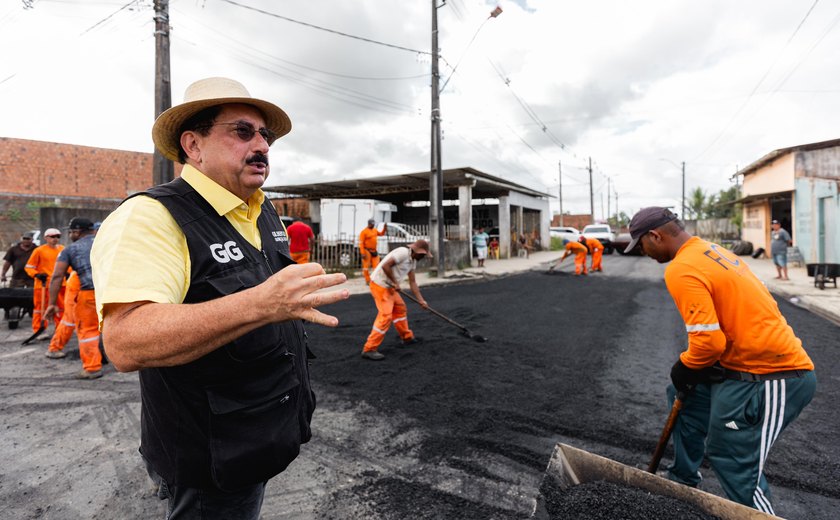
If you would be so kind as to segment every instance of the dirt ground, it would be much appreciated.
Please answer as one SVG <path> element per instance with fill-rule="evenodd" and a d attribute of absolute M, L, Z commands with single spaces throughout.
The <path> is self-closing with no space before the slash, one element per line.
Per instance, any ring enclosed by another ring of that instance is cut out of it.
<path fill-rule="evenodd" d="M 647 258 L 611 256 L 604 259 L 607 272 L 582 279 L 568 275 L 568 268 L 551 275 L 536 271 L 485 282 L 431 287 L 422 291 L 432 307 L 491 340 L 480 344 L 460 335 L 457 329 L 408 302 L 410 326 L 424 342 L 402 348 L 391 330 L 381 350 L 387 358 L 379 363 L 361 359 L 359 353 L 376 313 L 371 297 L 361 294 L 326 310 L 342 319 L 338 329 L 310 328 L 311 348 L 316 353 L 312 373 L 319 404 L 313 420 L 313 439 L 287 471 L 269 482 L 263 519 L 516 519 L 530 516 L 548 458 L 558 441 L 637 467 L 646 467 L 668 411 L 664 395 L 669 369 L 685 342 L 685 330 L 662 281 L 662 268 Z M 73 381 L 72 374 L 80 368 L 77 351 L 61 362 L 44 359 L 45 342 L 30 350 L 19 345 L 24 333 L 0 343 L 0 518 L 164 518 L 164 503 L 152 497 L 137 451 L 139 431 L 139 394 L 136 374 L 118 374 L 109 366 L 105 377 L 96 381 Z M 836 404 L 840 395 L 840 352 L 836 349 L 840 328 L 782 300 L 779 306 L 817 364 L 818 390 L 813 402 L 775 445 L 766 468 L 777 514 L 790 519 L 834 520 L 840 507 L 840 419 Z M 701 488 L 721 495 L 712 471 L 706 466 Z"/>

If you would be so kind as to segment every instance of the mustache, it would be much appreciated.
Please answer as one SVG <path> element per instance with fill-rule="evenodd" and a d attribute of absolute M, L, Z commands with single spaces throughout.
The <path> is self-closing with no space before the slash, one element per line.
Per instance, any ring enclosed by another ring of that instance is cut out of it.
<path fill-rule="evenodd" d="M 262 163 L 268 166 L 269 164 L 269 160 L 268 156 L 262 153 L 258 152 L 246 159 L 246 164 L 258 163 Z"/>

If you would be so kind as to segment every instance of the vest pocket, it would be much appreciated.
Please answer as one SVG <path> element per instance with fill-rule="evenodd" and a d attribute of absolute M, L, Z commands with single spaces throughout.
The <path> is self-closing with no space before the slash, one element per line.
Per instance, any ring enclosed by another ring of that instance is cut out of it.
<path fill-rule="evenodd" d="M 233 341 L 224 347 L 227 354 L 235 361 L 244 362 L 252 361 L 270 354 L 282 345 L 278 326 L 272 325 L 267 325 L 251 331 Z M 248 272 L 245 267 L 230 269 L 207 279 L 207 283 L 211 286 L 218 295 L 223 296 L 233 294 L 257 285 L 259 281 L 253 278 L 253 274 Z"/>
<path fill-rule="evenodd" d="M 210 408 L 209 425 L 211 474 L 216 485 L 222 490 L 229 491 L 266 480 L 283 471 L 298 454 L 301 441 L 301 432 L 297 402 L 299 398 L 300 383 L 291 357 L 286 357 L 271 364 L 269 370 L 259 370 L 226 383 L 204 387 Z"/>

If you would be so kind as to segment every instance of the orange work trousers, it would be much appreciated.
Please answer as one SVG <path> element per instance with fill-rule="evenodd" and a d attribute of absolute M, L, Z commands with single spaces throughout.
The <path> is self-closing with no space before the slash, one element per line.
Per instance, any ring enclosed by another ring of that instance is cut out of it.
<path fill-rule="evenodd" d="M 601 266 L 603 251 L 599 249 L 592 253 L 592 257 L 590 269 L 592 271 L 602 271 L 602 264 Z"/>
<path fill-rule="evenodd" d="M 301 264 L 309 263 L 310 259 L 310 251 L 303 251 L 301 252 L 294 252 L 290 253 L 291 257 L 296 263 Z"/>
<path fill-rule="evenodd" d="M 372 281 L 369 287 L 377 308 L 378 313 L 370 334 L 364 346 L 364 352 L 376 351 L 384 339 L 385 335 L 392 323 L 404 342 L 414 337 L 413 333 L 409 328 L 407 317 L 407 309 L 403 299 L 395 289 L 383 287 Z"/>
<path fill-rule="evenodd" d="M 587 273 L 586 262 L 586 258 L 587 254 L 584 250 L 579 252 L 575 253 L 575 274 L 578 275 L 582 274 L 586 275 Z"/>
<path fill-rule="evenodd" d="M 53 352 L 57 351 L 61 351 L 70 339 L 76 327 L 75 309 L 77 297 L 80 290 L 80 282 L 78 276 L 74 273 L 69 278 L 65 287 L 64 304 L 64 311 L 60 322 L 56 329 L 49 346 L 49 351 Z"/>
<path fill-rule="evenodd" d="M 102 359 L 99 347 L 99 327 L 94 290 L 80 290 L 76 299 L 75 313 L 76 317 L 76 330 L 79 342 L 79 351 L 84 370 L 89 372 L 101 370 L 102 366 Z"/>
<path fill-rule="evenodd" d="M 362 269 L 365 280 L 367 284 L 371 284 L 371 273 L 379 264 L 380 260 L 379 256 L 372 256 L 368 250 L 364 248 L 360 248 L 360 251 L 362 259 Z"/>
<path fill-rule="evenodd" d="M 33 294 L 33 298 L 32 327 L 33 333 L 38 331 L 40 327 L 42 319 L 42 314 L 46 307 L 49 301 L 49 278 L 45 287 L 40 281 L 36 281 Z M 54 314 L 54 322 L 56 329 L 59 327 L 64 308 L 64 300 L 65 288 L 63 284 L 57 298 L 58 311 Z"/>

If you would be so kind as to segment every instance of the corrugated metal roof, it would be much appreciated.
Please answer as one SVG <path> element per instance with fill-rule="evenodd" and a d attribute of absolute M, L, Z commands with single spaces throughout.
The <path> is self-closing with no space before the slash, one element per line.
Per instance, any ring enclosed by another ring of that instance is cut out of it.
<path fill-rule="evenodd" d="M 334 198 L 383 198 L 388 195 L 387 200 L 415 200 L 428 198 L 430 171 L 425 171 L 396 175 L 351 179 L 318 183 L 274 186 L 264 186 L 262 191 L 278 193 L 284 195 L 305 197 L 309 199 Z M 552 198 L 552 195 L 467 167 L 452 169 L 443 170 L 442 175 L 444 192 L 451 197 L 459 186 L 473 185 L 473 198 L 497 198 L 514 191 L 536 197 Z"/>

